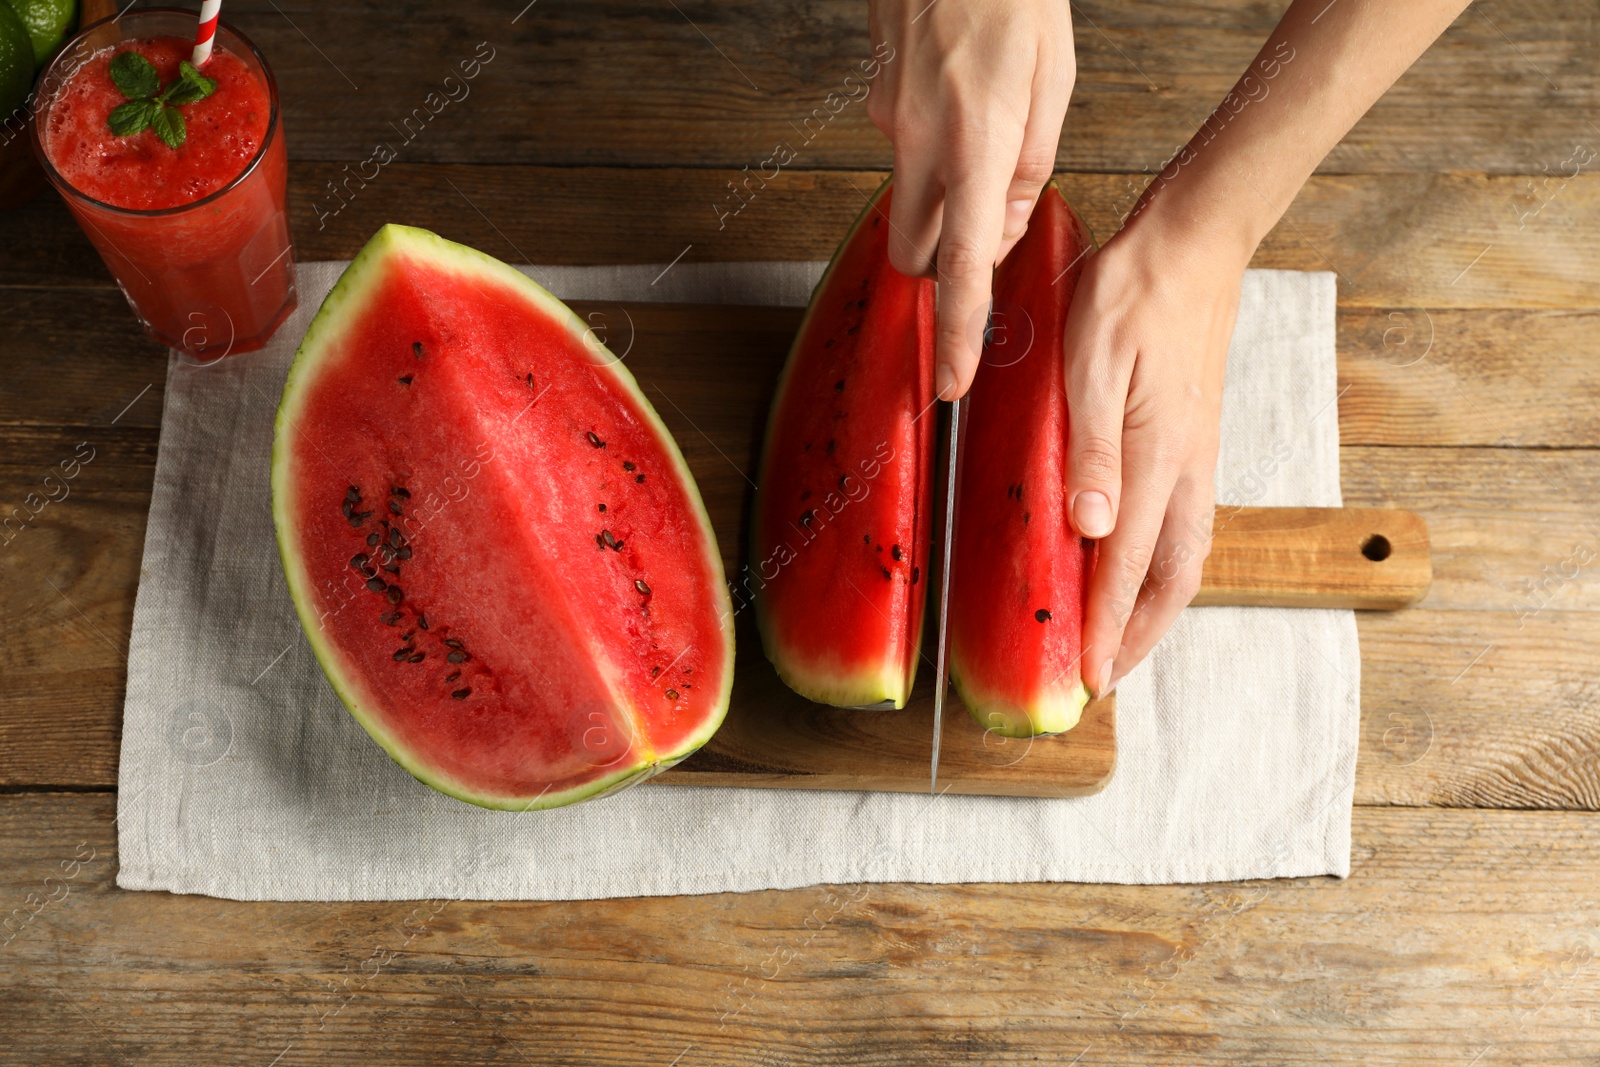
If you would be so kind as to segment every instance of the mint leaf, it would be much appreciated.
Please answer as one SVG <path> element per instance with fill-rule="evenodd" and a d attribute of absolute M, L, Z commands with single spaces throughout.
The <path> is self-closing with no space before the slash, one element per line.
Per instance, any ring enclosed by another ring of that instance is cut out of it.
<path fill-rule="evenodd" d="M 116 107 L 110 114 L 108 122 L 113 134 L 117 136 L 126 136 L 138 133 L 151 126 L 156 114 L 162 110 L 158 104 L 151 100 L 139 99 L 129 101 Z"/>
<path fill-rule="evenodd" d="M 186 138 L 186 125 L 181 113 L 173 108 L 157 106 L 150 125 L 163 142 L 170 148 L 176 148 L 182 145 Z"/>
<path fill-rule="evenodd" d="M 126 51 L 113 58 L 109 66 L 110 76 L 124 96 L 131 100 L 141 100 L 153 96 L 160 88 L 159 77 L 154 67 L 144 56 L 134 51 Z"/>
<path fill-rule="evenodd" d="M 216 80 L 203 76 L 189 61 L 180 61 L 180 77 L 170 84 L 158 100 L 172 106 L 186 105 L 205 98 L 212 94 L 217 88 Z"/>
<path fill-rule="evenodd" d="M 183 83 L 195 86 L 200 95 L 196 99 L 202 99 L 212 94 L 217 88 L 217 81 L 202 74 L 188 60 L 181 60 L 180 65 L 180 78 Z"/>

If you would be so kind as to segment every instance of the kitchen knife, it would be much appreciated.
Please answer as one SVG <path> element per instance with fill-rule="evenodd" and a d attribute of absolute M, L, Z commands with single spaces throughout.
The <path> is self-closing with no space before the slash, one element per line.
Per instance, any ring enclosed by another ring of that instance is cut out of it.
<path fill-rule="evenodd" d="M 930 792 L 936 794 L 945 700 L 948 689 L 948 609 L 950 580 L 955 534 L 955 518 L 961 466 L 966 401 L 964 397 L 951 402 L 945 466 L 944 504 L 942 521 L 941 560 L 938 599 L 938 632 L 935 669 L 935 690 L 930 779 Z"/>

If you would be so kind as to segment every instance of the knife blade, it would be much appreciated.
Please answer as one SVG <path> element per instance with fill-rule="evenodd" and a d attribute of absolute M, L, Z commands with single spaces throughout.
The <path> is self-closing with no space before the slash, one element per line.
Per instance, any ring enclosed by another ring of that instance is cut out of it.
<path fill-rule="evenodd" d="M 936 650 L 934 711 L 930 776 L 930 793 L 937 794 L 937 778 L 940 756 L 945 700 L 948 687 L 948 607 L 951 569 L 955 536 L 955 517 L 960 474 L 966 401 L 964 397 L 951 401 L 946 456 L 940 575 L 938 598 L 938 634 Z"/>

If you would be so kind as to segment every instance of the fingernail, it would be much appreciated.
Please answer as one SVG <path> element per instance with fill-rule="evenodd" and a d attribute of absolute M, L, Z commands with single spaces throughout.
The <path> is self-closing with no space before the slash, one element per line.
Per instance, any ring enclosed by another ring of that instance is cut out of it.
<path fill-rule="evenodd" d="M 1003 236 L 1005 240 L 1012 240 L 1018 238 L 1026 230 L 1034 202 L 1030 199 L 1016 199 L 1008 202 L 1006 206 Z"/>
<path fill-rule="evenodd" d="M 936 370 L 936 395 L 941 399 L 948 400 L 953 399 L 957 383 L 956 376 L 952 367 L 947 363 L 940 362 Z"/>
<path fill-rule="evenodd" d="M 1108 695 L 1112 688 L 1111 678 L 1114 662 L 1112 658 L 1107 658 L 1101 665 L 1099 670 L 1095 672 L 1091 685 L 1094 696 L 1098 698 Z"/>
<path fill-rule="evenodd" d="M 1110 501 L 1106 494 L 1096 490 L 1086 490 L 1078 494 L 1074 499 L 1072 511 L 1073 522 L 1081 536 L 1093 539 L 1105 537 L 1112 531 L 1112 515 Z"/>

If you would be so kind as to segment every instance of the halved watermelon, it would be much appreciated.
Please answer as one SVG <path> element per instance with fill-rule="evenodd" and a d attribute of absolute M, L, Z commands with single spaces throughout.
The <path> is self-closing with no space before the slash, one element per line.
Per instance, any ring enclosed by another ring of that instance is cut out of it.
<path fill-rule="evenodd" d="M 787 685 L 810 699 L 843 707 L 888 702 L 903 707 L 911 688 L 921 641 L 930 538 L 931 468 L 928 461 L 937 417 L 933 409 L 933 282 L 898 274 L 887 260 L 891 184 L 886 180 L 862 212 L 817 286 L 780 380 L 767 429 L 757 489 L 748 575 L 766 653 Z"/>
<path fill-rule="evenodd" d="M 949 603 L 949 656 L 952 679 L 967 708 L 981 725 L 1007 737 L 1057 733 L 1075 726 L 1088 697 L 1080 673 L 1084 603 L 1095 544 L 1080 539 L 1069 526 L 1065 494 L 1068 415 L 1064 385 L 1063 332 L 1068 304 L 1094 239 L 1053 182 L 1042 193 L 1025 234 L 997 270 L 994 285 L 995 320 L 970 392 Z"/>
<path fill-rule="evenodd" d="M 673 440 L 627 371 L 565 306 L 514 268 L 426 231 L 391 225 L 380 230 L 345 271 L 308 330 L 288 376 L 277 417 L 272 474 L 274 519 L 288 585 L 313 650 L 339 697 L 371 736 L 410 773 L 441 792 L 487 807 L 523 810 L 556 806 L 607 793 L 672 765 L 708 740 L 727 712 L 733 665 L 732 614 L 716 544 L 696 486 Z"/>

